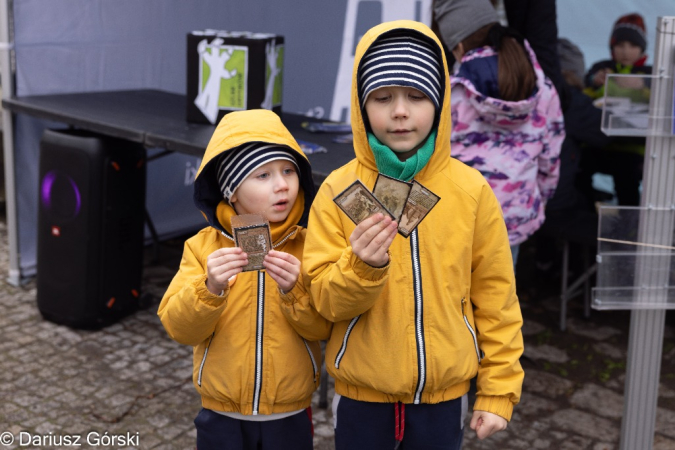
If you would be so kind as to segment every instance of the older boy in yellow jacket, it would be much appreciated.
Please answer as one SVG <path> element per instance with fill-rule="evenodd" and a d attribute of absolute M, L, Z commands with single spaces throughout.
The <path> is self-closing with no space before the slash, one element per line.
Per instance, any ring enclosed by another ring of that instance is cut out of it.
<path fill-rule="evenodd" d="M 404 448 L 460 449 L 463 433 L 463 415 L 471 379 L 477 375 L 477 395 L 471 426 L 481 439 L 505 428 L 520 397 L 523 372 L 518 360 L 523 350 L 522 325 L 506 228 L 497 199 L 481 173 L 450 157 L 450 92 L 447 65 L 440 43 L 428 27 L 413 21 L 398 21 L 377 25 L 363 36 L 356 51 L 353 75 L 351 118 L 356 158 L 331 174 L 322 185 L 311 208 L 302 270 L 316 309 L 335 324 L 326 349 L 326 366 L 336 381 L 334 405 L 337 449 L 390 449 L 401 442 Z M 379 213 L 355 225 L 332 200 L 357 178 L 372 190 L 379 172 L 404 181 L 416 180 L 441 198 L 407 239 L 397 233 L 397 223 Z"/>

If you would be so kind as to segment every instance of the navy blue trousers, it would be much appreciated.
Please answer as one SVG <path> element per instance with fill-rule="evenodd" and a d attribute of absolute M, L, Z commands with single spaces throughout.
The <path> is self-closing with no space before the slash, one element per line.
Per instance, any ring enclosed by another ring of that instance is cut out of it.
<path fill-rule="evenodd" d="M 375 403 L 358 401 L 342 396 L 337 405 L 335 438 L 336 450 L 393 450 L 396 444 L 395 433 L 395 403 Z M 462 398 L 436 404 L 405 404 L 404 432 L 402 441 L 397 450 L 460 450 L 463 438 L 462 419 L 463 415 Z"/>
<path fill-rule="evenodd" d="M 197 450 L 312 450 L 313 446 L 312 425 L 308 411 L 303 411 L 287 418 L 268 421 L 250 421 L 234 419 L 217 413 L 207 409 L 202 409 L 194 421 L 197 431 Z"/>

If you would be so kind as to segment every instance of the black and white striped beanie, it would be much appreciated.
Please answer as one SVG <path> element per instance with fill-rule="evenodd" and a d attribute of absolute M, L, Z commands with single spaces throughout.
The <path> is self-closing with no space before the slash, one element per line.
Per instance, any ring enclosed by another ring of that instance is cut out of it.
<path fill-rule="evenodd" d="M 225 199 L 230 203 L 230 198 L 241 184 L 254 170 L 263 165 L 272 161 L 279 160 L 286 160 L 292 162 L 298 171 L 298 176 L 300 176 L 300 170 L 297 162 L 291 150 L 281 146 L 274 144 L 259 142 L 243 144 L 237 148 L 224 153 L 217 162 L 217 175 L 218 183 Z"/>
<path fill-rule="evenodd" d="M 402 86 L 415 88 L 422 92 L 434 103 L 437 113 L 440 108 L 443 88 L 442 77 L 443 72 L 441 60 L 434 45 L 419 34 L 420 37 L 411 36 L 411 32 L 405 33 L 390 34 L 379 37 L 366 51 L 361 62 L 358 75 L 359 98 L 363 109 L 368 96 L 373 90 L 387 86 Z"/>

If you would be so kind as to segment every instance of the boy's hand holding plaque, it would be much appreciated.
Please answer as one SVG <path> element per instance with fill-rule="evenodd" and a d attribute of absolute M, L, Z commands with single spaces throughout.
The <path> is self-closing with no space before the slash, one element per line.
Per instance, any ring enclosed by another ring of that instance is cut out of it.
<path fill-rule="evenodd" d="M 407 238 L 415 228 L 439 201 L 439 197 L 415 180 L 409 183 L 379 173 L 372 193 L 358 180 L 353 183 L 341 193 L 334 198 L 335 202 L 350 218 L 357 225 L 363 220 L 378 212 L 389 215 L 393 220 L 398 222 L 398 233 Z"/>
<path fill-rule="evenodd" d="M 241 248 L 248 256 L 248 264 L 242 268 L 242 272 L 264 269 L 263 262 L 265 255 L 272 249 L 269 223 L 263 216 L 254 214 L 235 215 L 231 219 L 232 230 L 236 246 Z"/>
<path fill-rule="evenodd" d="M 368 189 L 361 181 L 357 180 L 335 197 L 333 200 L 352 221 L 357 225 L 367 218 L 377 213 L 382 213 L 394 219 L 392 215 L 388 210 Z"/>
<path fill-rule="evenodd" d="M 378 200 L 389 210 L 394 217 L 394 221 L 399 221 L 403 212 L 412 184 L 390 177 L 380 173 L 377 178 L 373 189 L 373 193 Z"/>
<path fill-rule="evenodd" d="M 412 185 L 405 204 L 402 214 L 400 218 L 398 230 L 400 234 L 407 238 L 417 226 L 438 202 L 441 198 L 427 189 L 417 181 L 413 180 Z"/>

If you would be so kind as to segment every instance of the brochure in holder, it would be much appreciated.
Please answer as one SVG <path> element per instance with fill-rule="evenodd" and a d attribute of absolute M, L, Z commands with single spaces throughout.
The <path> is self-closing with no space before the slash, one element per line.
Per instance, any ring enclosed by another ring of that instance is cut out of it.
<path fill-rule="evenodd" d="M 663 208 L 617 207 L 601 207 L 600 212 L 597 262 L 597 281 L 593 293 L 592 308 L 599 310 L 675 309 L 675 240 L 674 236 L 675 222 L 675 210 Z M 657 242 L 652 236 L 669 235 L 667 241 Z"/>
<path fill-rule="evenodd" d="M 632 74 L 608 74 L 605 81 L 604 96 L 594 101 L 594 105 L 602 110 L 601 130 L 608 136 L 669 136 L 675 133 L 675 113 L 673 109 L 673 79 L 668 76 L 663 76 Z M 650 111 L 650 98 L 654 89 L 657 95 L 668 95 L 671 100 L 670 105 L 662 110 Z"/>

